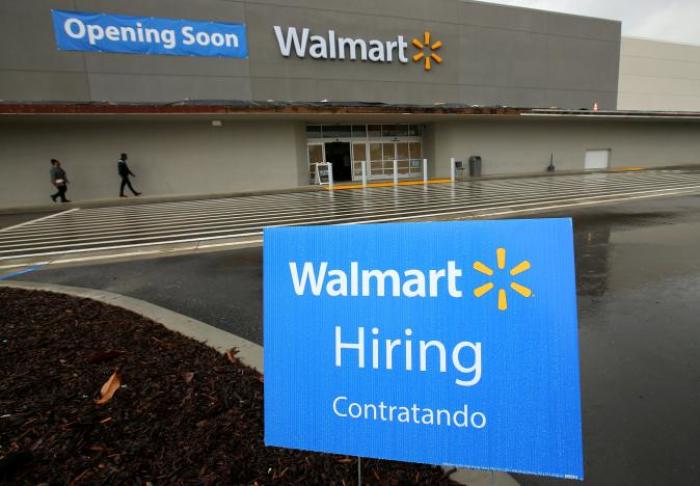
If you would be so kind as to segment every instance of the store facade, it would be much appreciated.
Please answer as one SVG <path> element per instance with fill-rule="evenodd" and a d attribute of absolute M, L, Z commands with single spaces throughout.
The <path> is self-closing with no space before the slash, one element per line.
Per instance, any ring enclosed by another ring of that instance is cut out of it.
<path fill-rule="evenodd" d="M 73 177 L 73 197 L 84 200 L 114 198 L 114 163 L 119 153 L 128 152 L 145 193 L 153 195 L 206 195 L 294 188 L 317 182 L 316 164 L 331 162 L 336 182 L 360 182 L 363 168 L 369 181 L 401 179 L 450 176 L 449 159 L 482 155 L 485 174 L 544 171 L 552 153 L 560 168 L 583 170 L 606 154 L 608 166 L 642 166 L 695 161 L 696 123 L 690 116 L 671 122 L 669 117 L 617 117 L 620 22 L 459 0 L 358 2 L 297 0 L 276 4 L 273 0 L 137 2 L 32 0 L 2 3 L 0 14 L 0 164 L 8 177 L 0 179 L 0 207 L 42 204 L 45 199 L 48 159 L 62 159 Z M 664 144 L 668 135 L 681 145 Z M 568 110 L 577 110 L 590 116 L 584 119 Z"/>

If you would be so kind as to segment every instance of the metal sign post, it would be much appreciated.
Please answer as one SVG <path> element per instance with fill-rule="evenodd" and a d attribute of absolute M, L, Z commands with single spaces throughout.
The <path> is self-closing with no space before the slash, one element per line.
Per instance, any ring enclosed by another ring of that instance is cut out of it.
<path fill-rule="evenodd" d="M 427 158 L 424 158 L 423 161 L 423 181 L 426 185 L 428 182 L 428 162 Z"/>
<path fill-rule="evenodd" d="M 365 188 L 367 185 L 367 161 L 362 160 L 361 162 L 362 180 L 362 184 Z"/>
<path fill-rule="evenodd" d="M 456 160 L 453 156 L 451 159 L 450 157 L 450 176 L 451 182 L 455 182 L 456 178 Z"/>
<path fill-rule="evenodd" d="M 395 158 L 393 161 L 393 184 L 396 185 L 398 184 L 398 162 Z"/>

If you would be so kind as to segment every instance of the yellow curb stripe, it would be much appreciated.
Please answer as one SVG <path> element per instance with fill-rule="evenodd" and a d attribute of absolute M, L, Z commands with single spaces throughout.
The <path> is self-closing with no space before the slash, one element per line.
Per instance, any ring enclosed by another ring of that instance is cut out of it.
<path fill-rule="evenodd" d="M 360 189 L 367 187 L 381 187 L 404 186 L 412 186 L 428 184 L 440 184 L 451 183 L 451 179 L 432 179 L 426 182 L 421 180 L 413 181 L 403 181 L 396 184 L 392 182 L 386 182 L 368 183 L 366 187 L 360 184 L 334 185 L 333 189 L 326 186 L 322 187 L 326 190 L 337 190 Z"/>

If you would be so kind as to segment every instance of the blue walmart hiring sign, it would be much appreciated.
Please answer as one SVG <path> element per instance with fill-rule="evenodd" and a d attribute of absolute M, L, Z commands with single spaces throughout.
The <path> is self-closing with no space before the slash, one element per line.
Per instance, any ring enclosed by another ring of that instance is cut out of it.
<path fill-rule="evenodd" d="M 52 10 L 53 22 L 58 50 L 157 55 L 196 56 L 248 58 L 248 51 L 246 29 L 245 24 L 117 15 Z"/>
<path fill-rule="evenodd" d="M 264 230 L 265 441 L 266 445 L 387 459 L 511 471 L 574 478 L 583 478 L 577 335 L 577 318 L 571 219 L 534 219 L 526 220 L 277 228 Z"/>

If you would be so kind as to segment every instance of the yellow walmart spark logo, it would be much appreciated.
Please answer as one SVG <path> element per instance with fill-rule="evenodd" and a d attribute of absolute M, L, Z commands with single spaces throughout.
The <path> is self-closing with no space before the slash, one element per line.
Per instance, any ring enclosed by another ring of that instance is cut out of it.
<path fill-rule="evenodd" d="M 528 260 L 523 260 L 515 266 L 509 272 L 510 276 L 514 277 L 532 268 Z M 532 290 L 513 281 L 509 283 L 511 289 L 522 296 L 528 298 L 532 296 Z M 508 309 L 507 293 L 505 289 L 501 288 L 498 291 L 498 310 L 503 311 Z M 494 288 L 494 283 L 488 282 L 474 289 L 473 293 L 478 298 L 484 296 Z M 499 270 L 504 270 L 506 265 L 506 248 L 499 248 L 496 250 L 497 266 Z M 479 261 L 477 261 L 472 265 L 475 270 L 485 275 L 490 276 L 494 276 L 494 272 L 490 267 Z"/>
<path fill-rule="evenodd" d="M 431 32 L 424 32 L 423 41 L 422 41 L 417 38 L 412 39 L 412 43 L 420 52 L 412 56 L 412 60 L 417 63 L 418 62 L 423 61 L 425 71 L 430 71 L 432 67 L 431 61 L 435 61 L 438 65 L 442 63 L 442 57 L 435 52 L 437 50 L 443 46 L 443 42 L 439 40 L 431 44 Z"/>

